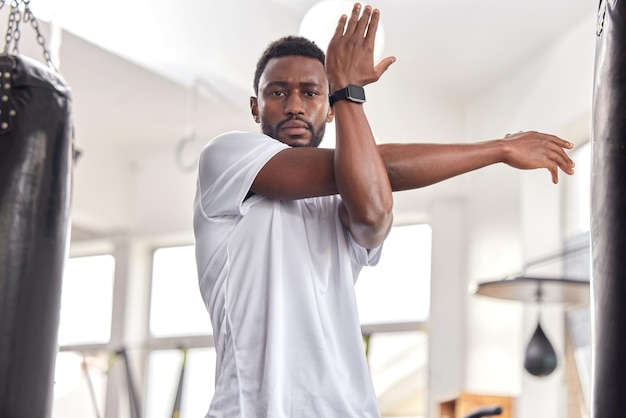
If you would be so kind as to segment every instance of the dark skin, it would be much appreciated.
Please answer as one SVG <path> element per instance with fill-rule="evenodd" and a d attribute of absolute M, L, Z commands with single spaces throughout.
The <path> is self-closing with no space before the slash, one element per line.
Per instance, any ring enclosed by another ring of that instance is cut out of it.
<path fill-rule="evenodd" d="M 250 99 L 252 115 L 257 123 L 261 123 L 263 132 L 292 147 L 277 154 L 260 170 L 252 186 L 252 192 L 272 198 L 291 200 L 339 193 L 343 200 L 338 212 L 342 222 L 359 244 L 367 248 L 375 248 L 386 238 L 392 225 L 393 191 L 414 189 L 430 185 L 492 164 L 503 163 L 518 169 L 549 169 L 554 183 L 558 183 L 558 171 L 573 175 L 574 163 L 565 152 L 572 144 L 553 135 L 536 132 L 522 132 L 499 139 L 469 144 L 376 144 L 362 105 L 345 100 L 340 101 L 330 108 L 327 95 L 349 84 L 366 85 L 377 81 L 396 59 L 390 56 L 373 66 L 374 39 L 380 15 L 379 11 L 356 3 L 350 17 L 342 16 L 328 48 L 325 68 L 317 59 L 301 56 L 272 58 L 260 78 L 258 96 Z M 336 128 L 336 146 L 334 150 L 316 148 L 316 137 L 334 117 Z"/>

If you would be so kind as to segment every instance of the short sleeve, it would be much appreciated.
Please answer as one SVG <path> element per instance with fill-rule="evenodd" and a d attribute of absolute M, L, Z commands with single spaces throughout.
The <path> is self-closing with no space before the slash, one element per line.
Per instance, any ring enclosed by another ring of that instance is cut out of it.
<path fill-rule="evenodd" d="M 199 162 L 196 200 L 196 204 L 201 206 L 202 212 L 208 217 L 212 217 L 245 214 L 249 207 L 262 197 L 256 196 L 245 200 L 254 180 L 261 169 L 275 154 L 289 147 L 284 144 L 263 134 L 250 132 L 229 132 L 213 139 L 201 151 Z"/>
<path fill-rule="evenodd" d="M 355 241 L 350 233 L 346 231 L 350 245 L 352 253 L 352 258 L 358 265 L 363 266 L 375 266 L 379 262 L 382 252 L 383 243 L 375 248 L 369 250 L 363 247 Z"/>

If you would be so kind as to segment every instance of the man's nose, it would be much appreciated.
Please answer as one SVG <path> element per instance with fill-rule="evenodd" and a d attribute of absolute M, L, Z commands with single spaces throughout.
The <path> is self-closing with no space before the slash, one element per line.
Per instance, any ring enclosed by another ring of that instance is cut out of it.
<path fill-rule="evenodd" d="M 285 106 L 284 110 L 286 114 L 304 114 L 304 102 L 302 98 L 299 94 L 289 94 L 286 99 Z"/>

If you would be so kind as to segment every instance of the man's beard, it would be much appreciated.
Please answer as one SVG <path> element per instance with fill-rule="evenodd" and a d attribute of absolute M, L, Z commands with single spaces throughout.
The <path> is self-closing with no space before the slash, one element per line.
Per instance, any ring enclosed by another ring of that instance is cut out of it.
<path fill-rule="evenodd" d="M 283 120 L 274 126 L 262 122 L 262 132 L 267 135 L 275 139 L 279 140 L 278 134 L 284 124 L 293 120 L 297 120 L 307 125 L 307 129 L 311 132 L 311 138 L 307 144 L 301 144 L 297 143 L 289 146 L 296 147 L 318 147 L 323 139 L 325 132 L 326 123 L 324 121 L 316 130 L 310 122 L 298 117 L 294 117 Z"/>

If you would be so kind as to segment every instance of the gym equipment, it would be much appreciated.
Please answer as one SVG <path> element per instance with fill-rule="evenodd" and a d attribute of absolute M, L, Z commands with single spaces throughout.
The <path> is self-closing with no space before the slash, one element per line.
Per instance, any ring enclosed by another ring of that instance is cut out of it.
<path fill-rule="evenodd" d="M 185 375 L 187 356 L 188 348 L 183 346 L 184 347 L 180 347 L 181 354 L 182 354 L 180 371 L 179 378 L 171 418 L 179 418 L 182 405 L 183 392 L 184 388 Z"/>
<path fill-rule="evenodd" d="M 142 418 L 142 402 L 139 396 L 133 375 L 132 368 L 129 361 L 126 348 L 124 347 L 115 353 L 117 358 L 121 358 L 126 374 L 126 380 L 128 393 L 130 413 L 131 418 Z"/>
<path fill-rule="evenodd" d="M 519 276 L 513 278 L 479 283 L 471 283 L 470 292 L 486 296 L 529 303 L 534 303 L 538 305 L 538 311 L 537 326 L 525 349 L 524 368 L 528 373 L 538 377 L 544 377 L 550 375 L 558 366 L 558 356 L 541 326 L 541 303 L 554 303 L 565 304 L 571 307 L 583 306 L 589 303 L 589 283 L 586 281 L 562 278 Z"/>
<path fill-rule="evenodd" d="M 532 375 L 539 377 L 544 377 L 550 375 L 556 368 L 558 364 L 557 355 L 552 345 L 542 329 L 540 319 L 538 317 L 538 324 L 533 334 L 526 347 L 524 363 L 524 369 Z"/>
<path fill-rule="evenodd" d="M 622 390 L 626 385 L 626 308 L 624 301 L 626 296 L 626 224 L 624 216 L 626 212 L 626 121 L 626 5 L 623 1 L 603 0 L 599 4 L 592 115 L 591 223 L 592 281 L 592 357 L 591 418 L 616 418 L 625 416 L 622 402 Z"/>
<path fill-rule="evenodd" d="M 487 407 L 482 407 L 464 416 L 463 418 L 479 418 L 493 416 L 502 415 L 502 408 L 499 406 L 485 406 Z"/>
<path fill-rule="evenodd" d="M 41 418 L 49 416 L 51 412 L 54 368 L 56 358 L 62 274 L 67 253 L 73 152 L 71 143 L 72 127 L 70 115 L 71 99 L 69 88 L 52 64 L 36 20 L 30 11 L 27 1 L 12 0 L 4 53 L 0 54 L 0 324 L 0 417 Z M 20 22 L 30 22 L 37 32 L 37 39 L 43 48 L 48 66 L 18 53 Z M 0 10 L 6 1 L 0 0 Z"/>

